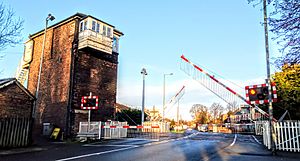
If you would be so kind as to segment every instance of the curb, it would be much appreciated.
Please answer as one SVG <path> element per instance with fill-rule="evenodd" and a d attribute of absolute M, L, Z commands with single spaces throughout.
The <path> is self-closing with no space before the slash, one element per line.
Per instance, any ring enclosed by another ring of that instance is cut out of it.
<path fill-rule="evenodd" d="M 19 154 L 23 153 L 36 152 L 47 150 L 47 148 L 33 147 L 29 147 L 31 148 L 21 148 L 10 150 L 0 150 L 0 156 L 3 155 L 8 155 Z"/>

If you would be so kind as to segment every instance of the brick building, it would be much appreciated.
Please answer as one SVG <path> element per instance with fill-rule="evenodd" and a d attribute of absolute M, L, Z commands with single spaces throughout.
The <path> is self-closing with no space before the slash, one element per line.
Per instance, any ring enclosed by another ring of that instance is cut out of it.
<path fill-rule="evenodd" d="M 7 79 L 0 79 L 0 118 L 31 118 L 32 116 L 32 112 L 33 104 L 35 99 L 33 95 L 22 85 L 14 78 L 9 78 Z"/>
<path fill-rule="evenodd" d="M 118 51 L 119 38 L 124 34 L 115 28 L 115 27 L 92 16 L 78 13 L 47 28 L 42 65 L 42 69 L 40 77 L 40 85 L 35 113 L 35 122 L 37 127 L 41 127 L 42 123 L 51 123 L 61 128 L 67 135 L 77 133 L 79 121 L 87 121 L 88 116 L 87 111 L 80 108 L 82 96 L 88 96 L 92 91 L 92 95 L 99 96 L 99 110 L 92 110 L 91 121 L 105 121 L 114 117 L 114 106 L 116 102 L 117 70 L 119 49 Z M 29 36 L 29 40 L 25 44 L 25 50 L 23 59 L 21 66 L 20 75 L 27 75 L 28 89 L 32 93 L 36 93 L 37 87 L 39 69 L 44 37 L 44 30 Z"/>

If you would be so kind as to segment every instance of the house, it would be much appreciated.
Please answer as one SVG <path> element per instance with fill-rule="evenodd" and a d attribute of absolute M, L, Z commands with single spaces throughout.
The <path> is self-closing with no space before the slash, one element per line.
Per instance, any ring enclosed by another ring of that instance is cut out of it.
<path fill-rule="evenodd" d="M 49 123 L 61 128 L 64 134 L 68 136 L 78 133 L 79 122 L 88 120 L 88 110 L 81 109 L 81 101 L 83 96 L 93 95 L 99 98 L 97 103 L 98 109 L 91 111 L 91 121 L 105 121 L 109 119 L 113 119 L 115 111 L 117 80 L 118 61 L 119 49 L 119 38 L 124 34 L 110 24 L 90 15 L 86 15 L 81 13 L 77 13 L 69 17 L 46 28 L 48 30 L 42 30 L 30 35 L 28 40 L 25 44 L 24 55 L 20 67 L 18 78 L 21 82 L 27 82 L 27 89 L 37 96 L 37 102 L 34 110 L 35 128 L 42 128 L 42 123 Z"/>
<path fill-rule="evenodd" d="M 32 130 L 32 115 L 35 98 L 27 89 L 14 78 L 10 78 L 6 79 L 0 79 L 0 139 L 0 148 L 22 147 L 27 146 L 31 143 Z M 18 139 L 11 139 L 16 138 Z"/>
<path fill-rule="evenodd" d="M 14 78 L 9 78 L 7 79 L 0 79 L 0 118 L 30 118 L 32 117 L 33 105 L 35 98 L 29 91 Z"/>

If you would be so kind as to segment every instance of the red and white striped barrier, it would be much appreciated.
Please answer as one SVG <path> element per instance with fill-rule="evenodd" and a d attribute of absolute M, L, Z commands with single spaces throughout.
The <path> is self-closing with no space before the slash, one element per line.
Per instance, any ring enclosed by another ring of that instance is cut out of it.
<path fill-rule="evenodd" d="M 111 129 L 121 128 L 130 129 L 147 129 L 156 128 L 160 128 L 159 125 L 145 126 L 137 125 L 139 126 L 101 126 L 101 128 L 105 128 L 108 129 L 106 128 Z"/>

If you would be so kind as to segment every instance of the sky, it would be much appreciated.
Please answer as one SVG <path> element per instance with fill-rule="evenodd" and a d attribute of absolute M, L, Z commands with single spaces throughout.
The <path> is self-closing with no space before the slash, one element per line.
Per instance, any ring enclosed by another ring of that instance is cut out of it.
<path fill-rule="evenodd" d="M 163 82 L 164 74 L 174 73 L 165 77 L 166 103 L 185 85 L 185 92 L 178 104 L 168 107 L 166 117 L 172 118 L 176 117 L 176 109 L 179 105 L 181 119 L 191 120 L 190 108 L 194 104 L 202 104 L 208 107 L 215 102 L 226 106 L 225 102 L 218 98 L 208 90 L 202 87 L 200 83 L 194 80 L 180 69 L 181 61 L 180 57 L 183 53 L 189 60 L 203 68 L 216 78 L 226 82 L 228 86 L 244 96 L 244 85 L 263 84 L 266 77 L 266 57 L 264 43 L 263 13 L 260 5 L 254 7 L 245 0 L 233 0 L 229 1 L 219 0 L 214 1 L 194 0 L 147 0 L 127 0 L 102 1 L 96 0 L 52 0 L 38 1 L 28 0 L 24 1 L 16 0 L 2 0 L 5 6 L 13 8 L 16 15 L 24 20 L 22 36 L 25 43 L 29 35 L 43 29 L 45 19 L 49 13 L 55 16 L 54 22 L 49 22 L 49 25 L 60 21 L 78 12 L 93 16 L 114 26 L 125 34 L 120 40 L 117 94 L 117 102 L 139 108 L 142 104 L 142 81 L 141 69 L 145 68 L 148 74 L 145 79 L 145 108 L 155 107 L 161 110 L 163 98 Z M 13 47 L 8 47 L 0 52 L 4 56 L 0 62 L 0 78 L 14 77 L 24 50 L 24 44 L 20 44 Z M 277 43 L 270 39 L 270 61 L 279 56 Z M 271 74 L 275 69 L 271 64 Z"/>

